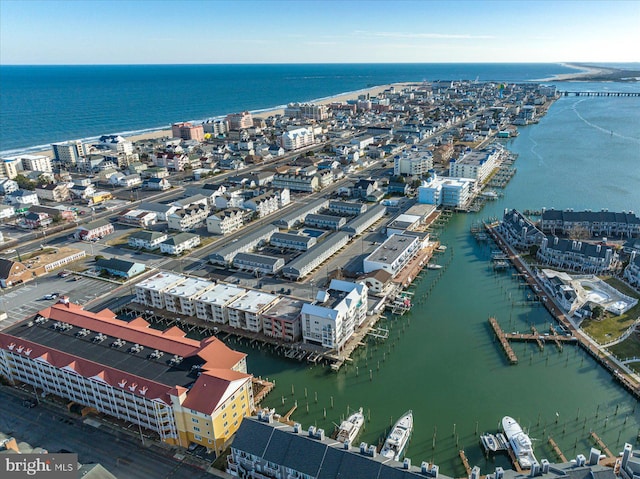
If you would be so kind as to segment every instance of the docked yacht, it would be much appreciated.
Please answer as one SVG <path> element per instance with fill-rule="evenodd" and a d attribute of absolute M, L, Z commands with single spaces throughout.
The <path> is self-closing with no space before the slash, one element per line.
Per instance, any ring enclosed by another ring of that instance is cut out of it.
<path fill-rule="evenodd" d="M 522 468 L 531 468 L 532 464 L 537 462 L 533 452 L 532 442 L 528 435 L 524 432 L 518 422 L 506 415 L 502 420 L 502 426 L 508 441 L 518 462 Z"/>
<path fill-rule="evenodd" d="M 403 455 L 411 435 L 413 427 L 413 418 L 412 411 L 409 410 L 396 422 L 386 440 L 380 452 L 381 455 L 385 457 L 396 461 L 400 461 Z"/>
<path fill-rule="evenodd" d="M 365 420 L 362 407 L 344 421 L 343 420 L 339 427 L 336 439 L 341 442 L 349 441 L 350 444 L 353 444 L 363 425 Z"/>

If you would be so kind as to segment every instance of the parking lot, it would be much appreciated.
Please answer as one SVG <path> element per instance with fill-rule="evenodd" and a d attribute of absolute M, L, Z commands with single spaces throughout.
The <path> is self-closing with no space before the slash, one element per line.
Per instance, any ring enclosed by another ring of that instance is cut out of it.
<path fill-rule="evenodd" d="M 45 296 L 55 293 L 68 296 L 75 303 L 84 304 L 113 290 L 117 285 L 107 282 L 81 276 L 72 275 L 62 279 L 56 274 L 52 274 L 7 290 L 3 290 L 0 294 L 1 310 L 7 313 L 7 319 L 0 321 L 0 330 L 34 315 L 39 311 L 56 303 L 58 299 L 44 299 Z"/>

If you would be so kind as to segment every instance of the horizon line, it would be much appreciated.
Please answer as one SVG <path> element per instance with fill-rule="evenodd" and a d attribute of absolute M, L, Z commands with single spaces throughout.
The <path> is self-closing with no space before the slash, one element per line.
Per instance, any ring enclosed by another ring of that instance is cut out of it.
<path fill-rule="evenodd" d="M 640 61 L 609 62 L 589 61 L 591 62 L 579 61 L 560 61 L 538 62 L 512 61 L 497 62 L 481 61 L 454 61 L 450 62 L 314 62 L 249 62 L 227 63 L 10 63 L 4 64 L 0 63 L 0 67 L 19 66 L 236 66 L 275 65 L 440 65 L 463 64 L 475 65 L 479 64 L 496 65 L 515 64 L 530 65 L 534 64 L 543 65 L 575 65 L 588 66 L 620 64 L 640 64 Z"/>

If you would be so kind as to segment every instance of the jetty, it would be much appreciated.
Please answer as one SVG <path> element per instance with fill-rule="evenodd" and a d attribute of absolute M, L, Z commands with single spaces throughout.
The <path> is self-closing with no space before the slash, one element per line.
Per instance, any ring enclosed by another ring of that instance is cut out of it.
<path fill-rule="evenodd" d="M 505 353 L 510 363 L 514 365 L 518 363 L 518 359 L 509 342 L 504 332 L 499 325 L 497 321 L 494 317 L 490 317 L 489 320 L 490 325 L 491 325 L 496 336 L 500 342 Z"/>

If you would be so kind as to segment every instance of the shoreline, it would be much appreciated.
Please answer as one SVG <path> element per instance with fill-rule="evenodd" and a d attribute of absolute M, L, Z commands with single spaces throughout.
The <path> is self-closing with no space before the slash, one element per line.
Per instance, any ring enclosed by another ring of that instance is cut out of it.
<path fill-rule="evenodd" d="M 391 87 L 403 87 L 416 82 L 397 82 L 383 85 L 378 85 L 348 92 L 339 93 L 334 95 L 306 101 L 298 102 L 299 103 L 313 103 L 319 105 L 326 105 L 336 102 L 344 102 L 348 100 L 356 99 L 358 95 L 367 94 L 375 96 L 387 89 Z M 142 141 L 156 139 L 166 137 L 172 138 L 171 125 L 166 125 L 155 128 L 150 128 L 121 132 L 105 133 L 102 135 L 118 135 L 132 142 Z M 7 157 L 25 155 L 42 155 L 53 156 L 53 151 L 49 145 L 37 145 L 0 152 L 0 156 Z M 249 110 L 254 118 L 264 119 L 278 114 L 283 115 L 286 105 L 279 105 L 263 109 Z M 187 120 L 195 124 L 201 123 L 208 120 L 225 118 L 226 114 L 218 116 L 195 120 Z M 78 139 L 84 143 L 87 143 L 95 139 L 97 140 L 100 136 L 94 136 Z M 74 141 L 72 138 L 64 141 Z"/>
<path fill-rule="evenodd" d="M 627 69 L 584 64 L 578 63 L 559 63 L 565 67 L 580 70 L 574 73 L 559 74 L 551 77 L 535 80 L 533 81 L 544 82 L 619 82 L 640 81 L 640 71 Z"/>

